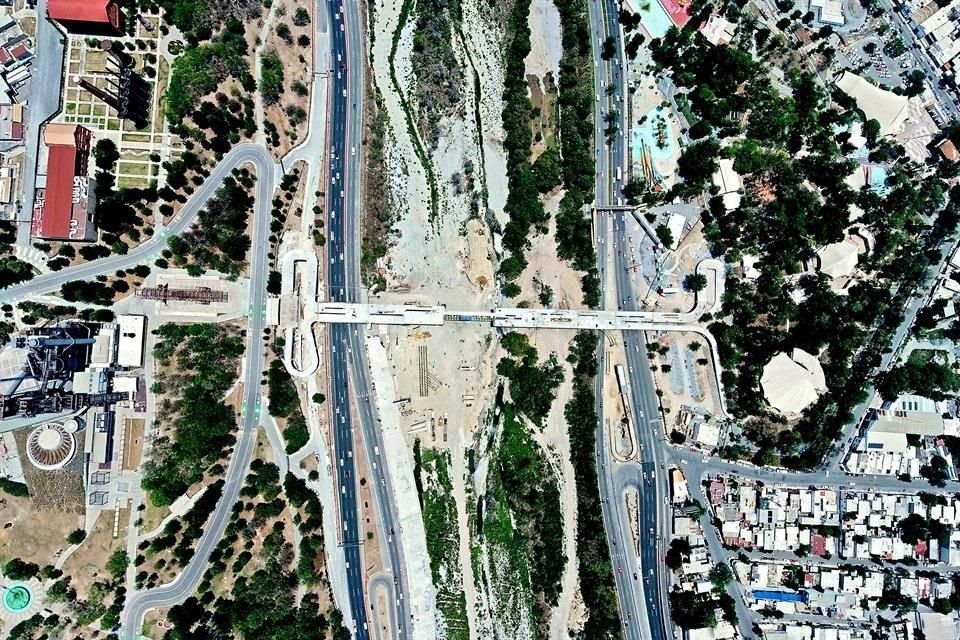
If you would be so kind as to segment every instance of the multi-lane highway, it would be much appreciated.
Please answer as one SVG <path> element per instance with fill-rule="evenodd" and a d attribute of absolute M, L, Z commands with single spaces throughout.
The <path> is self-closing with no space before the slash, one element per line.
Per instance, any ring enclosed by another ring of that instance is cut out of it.
<path fill-rule="evenodd" d="M 359 509 L 357 497 L 357 478 L 353 452 L 354 426 L 348 368 L 349 328 L 343 325 L 330 327 L 329 339 L 330 385 L 336 471 L 341 528 L 339 537 L 344 548 L 348 586 L 348 593 L 355 638 L 365 640 L 369 637 L 365 601 L 365 569 L 360 548 L 362 537 L 359 528 Z M 354 89 L 348 78 L 347 47 L 347 18 L 339 1 L 330 0 L 329 9 L 332 20 L 331 40 L 332 62 L 335 67 L 330 84 L 329 140 L 330 144 L 327 169 L 328 257 L 327 279 L 331 301 L 347 302 L 347 286 L 344 253 L 347 249 L 345 195 L 346 153 L 348 117 L 350 90 Z"/>
<path fill-rule="evenodd" d="M 668 609 L 666 599 L 668 580 L 661 561 L 669 535 L 669 519 L 659 516 L 669 508 L 663 502 L 666 495 L 666 472 L 660 457 L 658 434 L 662 432 L 659 417 L 659 405 L 641 331 L 624 331 L 622 335 L 632 396 L 632 420 L 639 449 L 637 462 L 623 464 L 614 462 L 602 426 L 598 427 L 599 453 L 601 457 L 600 482 L 605 521 L 615 567 L 614 573 L 626 637 L 656 640 L 667 640 Z M 628 100 L 625 84 L 625 55 L 616 1 L 593 2 L 589 5 L 595 64 L 597 184 L 595 203 L 599 206 L 620 204 L 629 159 L 627 142 Z M 636 310 L 637 294 L 632 291 L 626 250 L 615 256 L 609 252 L 608 215 L 600 214 L 595 221 L 602 281 L 607 285 L 613 275 L 614 290 L 604 292 L 604 303 L 612 298 L 612 304 L 625 311 Z M 630 488 L 639 493 L 639 564 L 628 528 L 624 526 L 627 516 L 623 497 Z M 611 110 L 618 114 L 619 132 L 608 142 L 603 133 L 603 117 Z M 613 217 L 612 241 L 617 244 L 625 242 L 626 234 L 621 217 Z M 604 39 L 613 38 L 615 54 L 610 61 L 603 60 L 600 53 Z M 597 402 L 602 400 L 602 376 L 598 381 Z M 611 258 L 614 274 L 606 274 Z M 601 372 L 603 367 L 601 347 Z"/>
<path fill-rule="evenodd" d="M 601 418 L 596 433 L 600 494 L 625 636 L 631 640 L 665 640 L 661 616 L 664 609 L 659 603 L 659 568 L 656 535 L 650 536 L 649 530 L 657 527 L 657 496 L 643 481 L 644 470 L 653 467 L 652 463 L 623 465 L 613 462 L 609 440 Z M 627 97 L 624 80 L 624 52 L 616 4 L 611 0 L 590 2 L 589 15 L 593 44 L 595 103 L 596 206 L 620 204 L 627 157 L 626 132 Z M 599 266 L 603 288 L 601 306 L 617 305 L 622 296 L 620 286 L 621 274 L 617 274 L 614 291 L 608 290 L 610 246 L 608 214 L 598 214 L 594 220 Z M 631 487 L 638 490 L 640 499 L 640 563 L 637 557 L 624 500 L 626 492 Z M 640 416 L 656 416 L 656 396 L 637 380 L 633 404 Z M 618 132 L 608 141 L 605 133 L 605 115 L 612 111 L 619 115 Z M 603 416 L 603 374 L 597 378 L 596 397 L 598 415 Z M 600 55 L 607 37 L 613 37 L 615 53 L 609 62 Z M 604 371 L 605 347 L 602 343 L 598 353 L 600 372 Z M 622 229 L 615 223 L 612 239 L 622 238 Z M 624 332 L 624 345 L 629 336 L 643 336 L 638 332 Z M 645 347 L 637 357 L 646 359 Z M 654 448 L 645 446 L 641 456 Z M 620 263 L 615 262 L 613 268 L 619 271 Z M 649 364 L 639 367 L 649 372 Z"/>
<path fill-rule="evenodd" d="M 29 282 L 3 290 L 2 299 L 13 303 L 57 290 L 69 281 L 85 280 L 152 261 L 165 246 L 168 237 L 185 232 L 227 175 L 236 167 L 252 163 L 258 179 L 250 270 L 251 307 L 244 374 L 245 392 L 243 421 L 221 501 L 202 537 L 194 559 L 172 584 L 130 595 L 125 614 L 125 637 L 133 637 L 146 610 L 178 603 L 193 592 L 205 569 L 207 556 L 220 538 L 249 462 L 260 408 L 260 378 L 263 367 L 263 336 L 266 288 L 269 206 L 283 170 L 262 145 L 244 142 L 230 151 L 191 197 L 174 220 L 151 239 L 123 255 L 113 256 L 58 272 L 40 275 Z M 329 0 L 331 58 L 329 114 L 312 114 L 315 124 L 329 121 L 328 204 L 329 298 L 341 301 L 355 301 L 360 290 L 359 267 L 359 171 L 363 94 L 363 44 L 358 3 Z M 360 552 L 359 515 L 356 492 L 357 480 L 353 462 L 353 427 L 348 366 L 352 369 L 356 389 L 361 390 L 360 419 L 369 460 L 381 442 L 374 411 L 370 403 L 364 346 L 360 335 L 341 325 L 330 332 L 330 357 L 339 495 L 348 577 L 348 595 L 357 638 L 367 639 L 365 603 L 365 572 Z M 397 536 L 385 533 L 386 549 L 396 584 L 394 591 L 400 635 L 408 635 L 409 617 L 403 596 L 405 576 Z M 394 511 L 390 500 L 389 479 L 383 466 L 375 492 L 380 532 L 393 532 Z"/>
<path fill-rule="evenodd" d="M 357 328 L 334 324 L 330 329 L 329 338 L 332 402 L 338 495 L 342 524 L 341 536 L 347 565 L 348 592 L 356 639 L 365 640 L 369 637 L 368 611 L 365 605 L 366 572 L 361 551 L 362 537 L 359 530 L 359 508 L 356 491 L 358 481 L 354 461 L 354 425 L 359 421 L 365 453 L 374 481 L 372 485 L 381 544 L 395 580 L 393 590 L 397 636 L 410 638 L 402 555 L 396 531 L 390 481 L 385 464 L 371 467 L 382 444 L 375 409 L 372 405 L 363 337 Z M 330 92 L 328 186 L 328 262 L 327 267 L 328 299 L 335 302 L 357 302 L 362 290 L 359 267 L 360 251 L 360 186 L 363 97 L 363 43 L 358 3 L 328 0 L 331 23 L 331 61 L 333 66 Z"/>

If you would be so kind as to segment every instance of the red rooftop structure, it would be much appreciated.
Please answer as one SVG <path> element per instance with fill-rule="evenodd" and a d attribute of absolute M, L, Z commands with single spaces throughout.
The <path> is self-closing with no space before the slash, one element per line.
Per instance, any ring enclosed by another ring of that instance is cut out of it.
<path fill-rule="evenodd" d="M 47 240 L 86 241 L 94 238 L 93 214 L 94 210 L 89 187 L 90 180 L 87 173 L 91 134 L 89 130 L 78 125 L 53 123 L 44 127 L 43 138 L 48 150 L 45 184 L 37 187 L 31 227 L 31 236 Z"/>
<path fill-rule="evenodd" d="M 75 33 L 109 35 L 122 33 L 123 15 L 117 0 L 48 0 L 48 14 L 50 18 L 59 22 L 69 31 Z"/>

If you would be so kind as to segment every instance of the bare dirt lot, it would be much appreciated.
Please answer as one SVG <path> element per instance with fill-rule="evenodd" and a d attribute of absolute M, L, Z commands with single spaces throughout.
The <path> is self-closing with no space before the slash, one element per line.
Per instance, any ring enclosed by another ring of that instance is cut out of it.
<path fill-rule="evenodd" d="M 119 513 L 120 524 L 118 537 L 114 538 L 114 511 L 101 512 L 92 530 L 82 544 L 65 562 L 63 568 L 64 574 L 71 576 L 71 584 L 77 591 L 80 598 L 85 600 L 90 585 L 99 578 L 108 578 L 105 568 L 107 561 L 116 550 L 125 548 L 126 542 L 127 523 L 129 518 L 129 509 L 121 509 Z"/>
<path fill-rule="evenodd" d="M 313 34 L 311 3 L 283 2 L 276 9 L 271 31 L 266 40 L 265 52 L 275 51 L 279 55 L 283 68 L 283 90 L 278 101 L 273 104 L 265 105 L 265 119 L 278 131 L 279 145 L 274 148 L 275 157 L 280 158 L 305 137 L 308 125 L 306 111 L 309 106 L 309 88 L 312 72 L 312 51 L 310 40 Z M 298 9 L 306 9 L 311 15 L 311 22 L 301 26 L 296 25 L 296 13 Z"/>
<path fill-rule="evenodd" d="M 0 561 L 6 562 L 14 557 L 41 565 L 53 564 L 59 552 L 67 547 L 66 536 L 72 531 L 83 526 L 83 517 L 77 513 L 63 513 L 51 518 L 51 512 L 37 511 L 30 498 L 16 498 L 0 493 Z"/>
<path fill-rule="evenodd" d="M 145 423 L 145 419 L 127 419 L 124 424 L 125 432 L 125 445 L 122 466 L 122 470 L 127 471 L 135 471 L 139 466 L 142 458 Z"/>

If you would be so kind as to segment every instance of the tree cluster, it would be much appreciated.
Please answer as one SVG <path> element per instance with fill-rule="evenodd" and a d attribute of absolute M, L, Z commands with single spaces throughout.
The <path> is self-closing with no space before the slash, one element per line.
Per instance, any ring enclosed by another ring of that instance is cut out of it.
<path fill-rule="evenodd" d="M 233 175 L 226 178 L 221 186 L 198 215 L 198 223 L 182 235 L 168 237 L 168 247 L 175 265 L 188 268 L 194 275 L 198 275 L 208 268 L 236 276 L 244 266 L 250 245 L 250 238 L 247 232 L 247 221 L 254 208 L 254 200 L 251 194 L 254 178 L 246 169 L 235 170 Z"/>
<path fill-rule="evenodd" d="M 534 600 L 546 604 L 540 608 L 541 622 L 548 619 L 550 609 L 556 605 L 560 592 L 560 584 L 566 562 L 563 552 L 563 530 L 558 481 L 547 459 L 521 421 L 514 415 L 513 408 L 508 405 L 504 407 L 503 429 L 497 457 L 497 470 L 507 502 L 514 517 L 516 542 L 525 548 L 530 574 L 530 585 L 534 592 Z"/>
<path fill-rule="evenodd" d="M 497 365 L 497 372 L 509 380 L 510 395 L 517 409 L 537 425 L 542 425 L 556 396 L 556 391 L 563 379 L 562 367 L 553 354 L 543 363 L 539 363 L 537 350 L 526 342 L 525 336 L 512 332 L 504 336 L 514 351 L 507 350 L 516 357 L 503 357 Z M 522 346 L 513 344 L 515 342 L 523 342 Z M 515 336 L 521 336 L 522 340 L 518 340 Z"/>
<path fill-rule="evenodd" d="M 902 149 L 878 136 L 878 123 L 864 122 L 872 161 L 892 162 L 885 191 L 853 190 L 845 181 L 856 167 L 846 156 L 851 150 L 847 127 L 863 117 L 854 103 L 837 90 L 828 98 L 808 71 L 787 67 L 784 75 L 792 93 L 785 95 L 771 84 L 765 61 L 753 58 L 746 39 L 725 47 L 711 47 L 696 31 L 671 29 L 665 37 L 650 44 L 656 66 L 672 70 L 680 101 L 685 101 L 700 126 L 699 140 L 685 148 L 677 170 L 684 180 L 671 195 L 694 196 L 707 189 L 720 157 L 729 157 L 745 185 L 740 207 L 728 211 L 714 187 L 703 215 L 704 232 L 714 254 L 735 262 L 746 252 L 759 256 L 760 277 L 753 282 L 728 277 L 722 312 L 709 327 L 717 340 L 728 404 L 735 417 L 762 416 L 767 423 L 784 421 L 767 410 L 758 387 L 763 367 L 776 354 L 797 347 L 821 356 L 829 392 L 807 410 L 798 428 L 766 430 L 762 421 L 747 422 L 747 433 L 767 457 L 779 454 L 782 463 L 792 468 L 817 465 L 865 392 L 864 387 L 901 315 L 902 301 L 930 264 L 929 250 L 954 229 L 958 215 L 955 204 L 946 207 L 940 169 L 928 178 L 904 159 Z M 863 211 L 859 221 L 870 229 L 876 243 L 857 266 L 871 275 L 837 295 L 825 273 L 796 276 L 814 263 L 818 248 L 842 240 L 850 231 L 850 211 Z M 896 371 L 880 381 L 889 392 L 915 385 L 909 371 Z M 954 389 L 952 376 L 944 375 L 936 381 Z"/>
<path fill-rule="evenodd" d="M 564 415 L 567 423 L 570 443 L 570 456 L 575 478 L 577 503 L 577 546 L 579 585 L 588 614 L 582 638 L 604 638 L 617 637 L 621 630 L 613 572 L 603 520 L 597 477 L 595 432 L 598 422 L 595 406 L 593 379 L 597 372 L 596 350 L 598 341 L 597 335 L 589 332 L 580 332 L 577 337 L 576 360 L 574 367 L 573 397 L 565 407 Z"/>
<path fill-rule="evenodd" d="M 235 417 L 233 409 L 223 403 L 223 396 L 236 379 L 238 360 L 244 350 L 243 341 L 223 326 L 211 324 L 179 325 L 170 323 L 159 326 L 154 354 L 161 366 L 174 359 L 180 373 L 186 377 L 175 404 L 178 413 L 173 420 L 175 431 L 174 439 L 158 438 L 144 474 L 142 485 L 149 493 L 152 503 L 159 505 L 170 504 L 222 457 L 224 450 L 234 442 Z"/>

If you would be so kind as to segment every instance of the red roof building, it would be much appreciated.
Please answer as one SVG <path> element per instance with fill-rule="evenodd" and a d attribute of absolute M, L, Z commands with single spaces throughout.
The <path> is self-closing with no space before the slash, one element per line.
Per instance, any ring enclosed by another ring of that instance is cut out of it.
<path fill-rule="evenodd" d="M 95 229 L 92 222 L 93 210 L 87 170 L 91 132 L 82 126 L 69 124 L 47 124 L 42 135 L 48 150 L 45 185 L 37 187 L 32 219 L 31 236 L 51 240 L 83 241 L 92 239 Z"/>
<path fill-rule="evenodd" d="M 815 534 L 811 536 L 812 550 L 812 554 L 818 556 L 824 556 L 826 553 L 826 540 L 823 535 Z"/>
<path fill-rule="evenodd" d="M 48 14 L 50 18 L 59 22 L 70 32 L 90 34 L 117 34 L 122 32 L 123 16 L 117 0 L 48 0 Z"/>
<path fill-rule="evenodd" d="M 959 153 L 956 146 L 948 137 L 936 146 L 945 159 L 955 162 L 960 161 L 960 151 Z"/>

